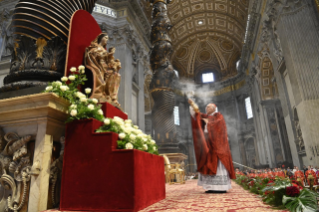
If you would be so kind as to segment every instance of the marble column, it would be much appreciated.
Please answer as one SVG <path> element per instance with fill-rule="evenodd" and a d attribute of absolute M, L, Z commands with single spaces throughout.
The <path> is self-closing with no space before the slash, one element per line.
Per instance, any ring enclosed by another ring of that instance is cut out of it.
<path fill-rule="evenodd" d="M 139 88 L 138 98 L 137 107 L 138 115 L 137 113 L 138 121 L 138 125 L 141 130 L 145 131 L 145 118 L 144 111 L 145 107 L 144 98 L 144 66 L 142 60 L 142 55 L 140 55 L 140 56 L 137 63 L 138 84 Z"/>
<path fill-rule="evenodd" d="M 279 15 L 276 27 L 277 29 L 286 63 L 288 75 L 291 80 L 295 80 L 295 82 L 291 82 L 295 104 L 298 114 L 302 133 L 305 145 L 307 157 L 307 163 L 310 165 L 315 165 L 319 163 L 319 146 L 317 140 L 319 136 L 319 127 L 318 123 L 319 111 L 319 85 L 318 81 L 319 77 L 319 73 L 318 69 L 319 65 L 319 61 L 317 55 L 319 55 L 319 35 L 318 26 L 319 22 L 314 13 L 314 9 L 304 1 L 293 1 L 295 2 L 289 1 L 287 4 L 275 9 L 277 9 Z"/>

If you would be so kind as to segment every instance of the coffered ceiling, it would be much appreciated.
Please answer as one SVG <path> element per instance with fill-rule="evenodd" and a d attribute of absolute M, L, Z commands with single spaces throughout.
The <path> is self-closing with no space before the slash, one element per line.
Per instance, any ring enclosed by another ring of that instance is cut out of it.
<path fill-rule="evenodd" d="M 199 74 L 208 71 L 214 71 L 216 80 L 224 80 L 237 74 L 236 67 L 236 62 L 239 60 L 246 28 L 248 0 L 174 0 L 168 7 L 168 14 L 172 23 L 173 27 L 170 31 L 174 52 L 172 59 L 174 67 L 179 71 L 181 77 L 184 77 L 196 79 Z"/>

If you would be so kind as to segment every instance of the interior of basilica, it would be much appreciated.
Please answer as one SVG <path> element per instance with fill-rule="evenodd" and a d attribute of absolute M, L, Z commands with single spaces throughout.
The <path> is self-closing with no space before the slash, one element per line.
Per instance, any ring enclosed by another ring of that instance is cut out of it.
<path fill-rule="evenodd" d="M 181 92 L 175 94 L 175 104 L 172 116 L 176 130 L 175 142 L 179 144 L 175 151 L 188 155 L 187 163 L 192 171 L 196 169 L 189 118 L 190 119 L 186 93 L 192 90 L 196 92 L 195 97 L 203 110 L 206 104 L 212 102 L 216 104 L 219 110 L 226 118 L 229 140 L 234 161 L 250 167 L 275 167 L 282 164 L 301 166 L 318 164 L 319 147 L 316 141 L 319 132 L 317 121 L 318 91 L 317 84 L 318 64 L 316 56 L 318 41 L 318 9 L 315 0 L 301 1 L 265 1 L 231 0 L 223 1 L 213 0 L 174 0 L 169 4 L 167 9 L 171 27 L 169 33 L 173 50 L 171 60 L 180 84 L 178 88 Z M 149 134 L 155 133 L 152 123 L 152 112 L 154 101 L 150 87 L 153 74 L 149 60 L 152 47 L 149 37 L 152 23 L 152 7 L 148 1 L 127 1 L 99 0 L 93 10 L 93 15 L 103 31 L 108 33 L 110 38 L 109 43 L 117 49 L 116 55 L 122 62 L 121 74 L 122 78 L 119 94 L 119 101 L 131 119 Z M 0 86 L 5 86 L 3 78 L 9 74 L 11 54 L 9 46 L 13 44 L 11 26 L 13 10 L 18 1 L 8 1 L 4 0 L 0 2 L 1 14 L 1 43 Z"/>
<path fill-rule="evenodd" d="M 179 162 L 184 161 L 185 173 L 195 173 L 198 167 L 194 148 L 189 99 L 193 99 L 198 105 L 200 111 L 205 112 L 206 104 L 215 103 L 217 110 L 224 116 L 227 128 L 227 135 L 234 167 L 257 169 L 287 167 L 319 166 L 319 109 L 319 0 L 96 0 L 90 11 L 102 32 L 108 35 L 108 48 L 115 47 L 114 58 L 121 60 L 121 68 L 119 72 L 121 79 L 118 94 L 118 102 L 134 125 L 138 125 L 142 131 L 152 136 L 158 146 L 159 154 L 175 154 Z M 42 61 L 42 67 L 36 70 L 33 65 L 41 66 L 40 56 L 36 56 L 36 62 L 15 68 L 14 55 L 18 56 L 17 49 L 28 48 L 28 41 L 22 45 L 16 35 L 28 35 L 33 38 L 41 34 L 53 48 L 68 49 L 62 46 L 69 42 L 66 30 L 55 31 L 57 26 L 47 23 L 42 26 L 32 20 L 25 22 L 18 17 L 29 10 L 39 10 L 51 1 L 38 1 L 0 0 L 0 104 L 4 105 L 0 115 L 5 112 L 6 100 L 27 95 L 41 93 L 52 79 L 59 79 L 64 73 L 37 74 L 47 68 L 47 63 Z M 16 129 L 10 121 L 4 121 L 5 133 L 10 132 Z M 44 29 L 60 36 L 62 40 L 54 42 Z M 63 27 L 65 14 L 55 14 Z M 23 58 L 34 57 L 25 50 Z M 27 125 L 18 135 L 22 135 L 29 130 Z M 65 126 L 51 124 L 62 131 Z M 59 142 L 60 136 L 52 137 L 54 142 Z M 85 31 L 79 30 L 76 35 L 81 37 Z M 65 66 L 63 61 L 58 63 L 55 70 L 59 70 L 59 64 Z M 52 8 L 63 8 L 57 2 Z M 30 9 L 35 2 L 40 2 L 34 9 Z M 52 11 L 42 15 L 50 16 Z M 166 3 L 160 7 L 158 2 Z M 13 104 L 21 104 L 20 100 Z M 62 49 L 59 54 L 65 54 Z M 34 27 L 30 29 L 31 22 Z"/>

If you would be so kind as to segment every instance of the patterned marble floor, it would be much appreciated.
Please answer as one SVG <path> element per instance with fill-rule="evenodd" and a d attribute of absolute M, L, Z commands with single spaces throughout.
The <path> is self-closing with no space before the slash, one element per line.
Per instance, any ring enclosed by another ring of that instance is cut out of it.
<path fill-rule="evenodd" d="M 173 185 L 166 185 L 166 199 L 152 205 L 140 211 L 141 212 L 191 212 L 195 211 L 202 212 L 265 212 L 272 211 L 279 212 L 283 212 L 286 210 L 276 210 L 271 208 L 271 206 L 264 204 L 261 199 L 256 195 L 249 192 L 245 190 L 234 182 L 232 182 L 232 189 L 226 193 L 222 194 L 210 194 L 205 193 L 202 187 L 197 186 L 197 180 L 188 180 L 185 184 L 181 185 L 177 184 Z M 60 212 L 57 210 L 49 210 L 46 212 Z"/>
<path fill-rule="evenodd" d="M 223 194 L 205 193 L 202 187 L 197 186 L 197 180 L 186 181 L 186 184 L 182 185 L 167 185 L 167 195 L 166 199 L 152 205 L 145 209 L 139 212 L 158 212 L 162 211 L 175 212 L 190 212 L 194 211 L 203 212 L 263 212 L 274 211 L 281 212 L 285 210 L 275 210 L 271 208 L 271 206 L 264 204 L 260 198 L 256 195 L 249 192 L 245 190 L 234 182 L 232 182 L 232 189 L 227 192 Z"/>

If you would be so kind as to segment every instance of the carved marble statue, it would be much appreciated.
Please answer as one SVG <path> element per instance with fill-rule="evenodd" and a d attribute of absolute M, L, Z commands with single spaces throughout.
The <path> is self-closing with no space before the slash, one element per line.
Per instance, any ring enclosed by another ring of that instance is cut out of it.
<path fill-rule="evenodd" d="M 106 46 L 109 38 L 107 33 L 101 33 L 91 44 L 86 50 L 85 61 L 85 66 L 93 72 L 94 78 L 93 92 L 91 97 L 97 99 L 101 102 L 108 102 L 116 106 L 121 107 L 117 100 L 118 98 L 118 92 L 120 84 L 121 78 L 119 71 L 121 69 L 121 65 L 120 60 L 114 58 L 114 54 L 116 49 L 114 47 L 110 47 L 108 52 Z"/>

